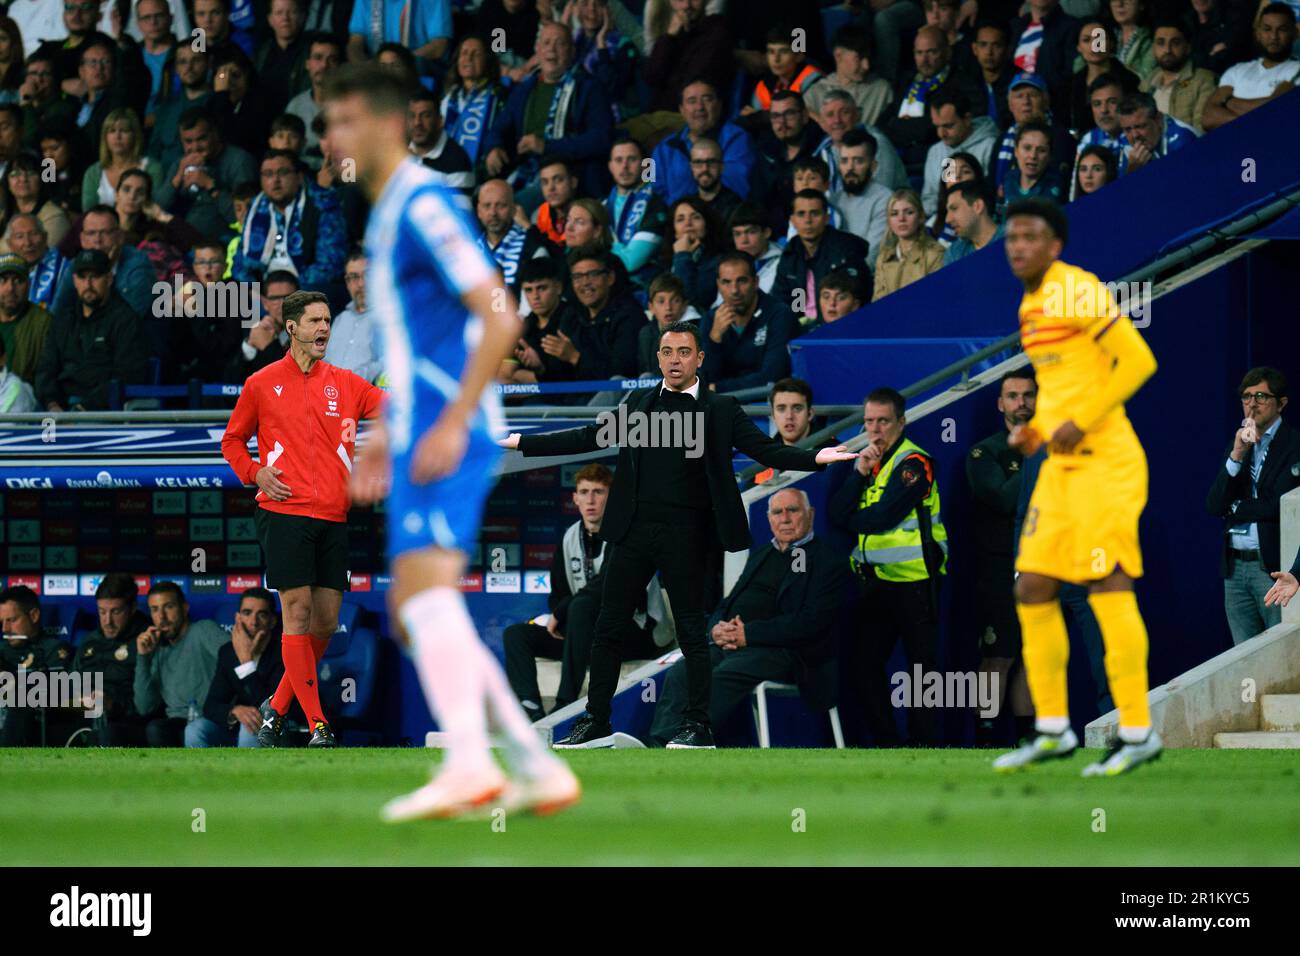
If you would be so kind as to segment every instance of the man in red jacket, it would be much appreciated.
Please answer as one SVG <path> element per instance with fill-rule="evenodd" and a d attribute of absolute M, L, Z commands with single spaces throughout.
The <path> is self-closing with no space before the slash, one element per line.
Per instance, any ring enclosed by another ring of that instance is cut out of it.
<path fill-rule="evenodd" d="M 301 290 L 285 297 L 282 316 L 290 341 L 287 356 L 247 378 L 222 441 L 222 453 L 242 483 L 258 486 L 256 525 L 267 564 L 267 585 L 280 592 L 283 625 L 282 654 L 286 672 L 274 695 L 261 705 L 260 746 L 277 746 L 283 731 L 283 718 L 296 696 L 313 731 L 309 746 L 332 747 L 336 742 L 320 705 L 316 667 L 337 625 L 342 593 L 348 582 L 346 516 L 349 506 L 349 482 L 359 420 L 377 416 L 384 392 L 355 374 L 323 361 L 332 322 L 326 295 Z M 256 432 L 259 461 L 251 458 L 246 442 Z"/>

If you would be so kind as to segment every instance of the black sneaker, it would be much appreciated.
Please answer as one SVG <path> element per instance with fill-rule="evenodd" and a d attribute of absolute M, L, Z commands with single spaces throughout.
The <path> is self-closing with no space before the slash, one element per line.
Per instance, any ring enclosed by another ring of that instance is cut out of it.
<path fill-rule="evenodd" d="M 337 746 L 337 742 L 328 723 L 321 721 L 317 721 L 311 738 L 308 743 L 307 747 L 326 748 L 333 748 Z"/>
<path fill-rule="evenodd" d="M 612 747 L 613 731 L 608 721 L 599 722 L 587 713 L 578 718 L 569 734 L 552 745 L 555 749 L 590 749 Z"/>
<path fill-rule="evenodd" d="M 666 745 L 666 749 L 716 749 L 716 745 L 710 728 L 705 725 L 691 722 L 683 722 L 676 734 Z"/>
<path fill-rule="evenodd" d="M 259 747 L 268 748 L 275 748 L 281 745 L 284 729 L 284 716 L 277 713 L 271 706 L 271 698 L 267 698 L 259 707 L 259 713 L 262 722 L 256 734 Z"/>

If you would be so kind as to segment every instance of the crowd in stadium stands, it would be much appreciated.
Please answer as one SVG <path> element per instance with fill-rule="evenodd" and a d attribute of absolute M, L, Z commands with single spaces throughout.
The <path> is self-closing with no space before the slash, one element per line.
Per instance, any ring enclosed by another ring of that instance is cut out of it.
<path fill-rule="evenodd" d="M 1300 70 L 1295 54 L 1299 4 L 1257 0 L 894 0 L 809 4 L 723 0 L 296 0 L 12 0 L 0 22 L 0 238 L 6 303 L 0 303 L 0 344 L 7 359 L 0 411 L 104 409 L 112 394 L 104 375 L 127 385 L 240 382 L 283 352 L 277 301 L 294 288 L 325 291 L 340 319 L 329 358 L 382 383 L 382 345 L 364 297 L 364 260 L 356 257 L 369 209 L 348 159 L 331 150 L 319 100 L 323 81 L 341 62 L 373 59 L 408 78 L 410 151 L 476 210 L 484 242 L 526 313 L 542 308 L 500 380 L 517 384 L 630 376 L 655 369 L 643 360 L 642 333 L 673 314 L 702 322 L 714 347 L 706 377 L 717 388 L 767 383 L 788 371 L 787 340 L 911 284 L 996 240 L 1007 203 L 1028 196 L 1072 203 L 1293 88 Z M 107 256 L 111 287 L 92 305 L 81 291 L 76 265 L 87 250 Z M 207 292 L 228 280 L 251 288 L 246 310 Z M 28 273 L 26 310 L 13 303 L 21 263 Z M 98 328 L 133 337 L 121 351 Z"/>

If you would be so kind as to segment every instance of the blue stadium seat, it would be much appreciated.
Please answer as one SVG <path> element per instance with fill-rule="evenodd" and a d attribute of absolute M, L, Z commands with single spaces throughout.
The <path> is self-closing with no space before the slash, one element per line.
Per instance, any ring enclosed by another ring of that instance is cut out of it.
<path fill-rule="evenodd" d="M 364 722 L 369 713 L 374 699 L 377 680 L 378 634 L 373 624 L 357 605 L 345 601 L 340 610 L 339 625 L 319 666 L 322 706 L 346 722 Z M 356 682 L 348 694 L 349 700 L 343 701 L 344 681 L 349 679 Z"/>

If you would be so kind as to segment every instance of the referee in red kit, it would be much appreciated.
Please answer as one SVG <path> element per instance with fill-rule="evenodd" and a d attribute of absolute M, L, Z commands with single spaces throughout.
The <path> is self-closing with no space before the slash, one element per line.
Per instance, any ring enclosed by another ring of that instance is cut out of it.
<path fill-rule="evenodd" d="M 347 513 L 349 506 L 349 481 L 359 420 L 378 415 L 384 392 L 352 372 L 323 362 L 332 322 L 326 295 L 300 290 L 284 298 L 282 316 L 291 341 L 287 356 L 247 378 L 222 440 L 222 454 L 242 483 L 258 486 L 256 527 L 267 565 L 267 585 L 280 593 L 283 627 L 282 654 L 286 672 L 273 696 L 260 705 L 259 746 L 274 747 L 281 741 L 284 717 L 296 696 L 313 731 L 309 747 L 333 747 L 336 741 L 320 707 L 316 668 L 336 627 L 348 570 Z M 253 461 L 246 443 L 255 432 L 260 460 Z"/>

